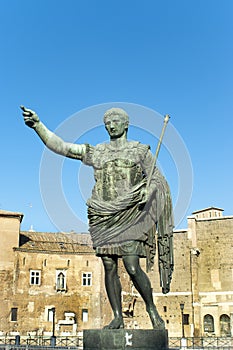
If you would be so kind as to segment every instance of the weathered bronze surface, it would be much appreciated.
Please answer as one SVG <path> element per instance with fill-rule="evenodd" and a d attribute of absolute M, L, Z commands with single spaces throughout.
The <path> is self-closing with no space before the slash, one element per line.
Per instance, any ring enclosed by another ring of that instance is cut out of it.
<path fill-rule="evenodd" d="M 148 271 L 153 265 L 156 251 L 155 232 L 159 233 L 157 243 L 158 247 L 160 280 L 163 293 L 169 292 L 173 266 L 173 248 L 172 243 L 173 221 L 171 197 L 168 185 L 164 177 L 154 165 L 150 147 L 135 141 L 127 141 L 127 135 L 129 120 L 127 113 L 118 107 L 107 110 L 104 116 L 105 127 L 110 137 L 110 142 L 94 146 L 87 144 L 72 144 L 64 141 L 45 127 L 34 111 L 21 106 L 26 125 L 33 129 L 48 148 L 59 154 L 70 158 L 77 159 L 94 168 L 95 183 L 91 198 L 87 201 L 90 232 L 96 253 L 103 261 L 105 272 L 105 284 L 108 297 L 115 317 L 110 324 L 105 327 L 109 329 L 119 329 L 124 328 L 121 303 L 121 286 L 118 275 L 118 258 L 122 258 L 125 267 L 135 287 L 143 298 L 154 329 L 164 329 L 164 322 L 159 315 L 153 301 L 150 281 L 146 273 L 141 269 L 139 260 L 142 256 L 147 259 L 147 265 Z M 147 179 L 149 174 L 150 179 L 149 186 Z"/>

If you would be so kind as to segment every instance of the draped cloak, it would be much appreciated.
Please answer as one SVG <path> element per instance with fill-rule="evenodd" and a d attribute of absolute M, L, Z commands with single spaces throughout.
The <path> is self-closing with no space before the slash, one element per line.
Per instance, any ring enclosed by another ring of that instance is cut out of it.
<path fill-rule="evenodd" d="M 155 237 L 157 237 L 158 255 L 160 282 L 163 294 L 169 292 L 173 268 L 173 219 L 172 204 L 169 187 L 164 177 L 160 172 L 157 167 L 155 167 L 149 189 L 149 197 L 146 203 L 141 204 L 141 189 L 146 186 L 147 176 L 150 171 L 153 157 L 148 146 L 134 141 L 127 141 L 123 148 L 114 148 L 109 144 L 101 144 L 96 146 L 86 145 L 86 151 L 82 159 L 85 164 L 94 167 L 95 185 L 93 189 L 91 198 L 87 202 L 88 210 L 89 228 L 94 248 L 103 252 L 105 247 L 108 252 L 115 247 L 119 247 L 130 242 L 141 242 L 145 248 L 147 263 L 147 272 L 151 269 L 154 263 L 154 259 L 156 252 L 156 242 Z"/>

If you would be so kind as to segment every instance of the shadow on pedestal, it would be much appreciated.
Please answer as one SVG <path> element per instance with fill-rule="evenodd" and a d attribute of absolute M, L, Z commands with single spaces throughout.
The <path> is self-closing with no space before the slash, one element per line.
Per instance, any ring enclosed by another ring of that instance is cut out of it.
<path fill-rule="evenodd" d="M 102 329 L 100 330 L 84 330 L 83 338 L 84 346 L 84 350 L 123 350 L 127 349 L 136 350 L 168 350 L 168 337 L 167 330 L 141 330 L 137 329 L 132 330 L 128 329 L 121 329 L 117 330 L 113 329 Z"/>

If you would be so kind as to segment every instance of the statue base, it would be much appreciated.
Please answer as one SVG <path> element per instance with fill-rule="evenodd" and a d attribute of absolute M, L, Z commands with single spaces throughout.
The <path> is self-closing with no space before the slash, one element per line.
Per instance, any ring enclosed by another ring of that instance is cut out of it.
<path fill-rule="evenodd" d="M 168 335 L 167 330 L 153 330 L 155 329 L 148 330 L 132 329 L 134 330 L 126 329 L 100 329 L 95 329 L 91 330 L 83 330 L 83 340 L 84 350 L 122 350 L 126 349 L 137 350 L 168 350 Z"/>

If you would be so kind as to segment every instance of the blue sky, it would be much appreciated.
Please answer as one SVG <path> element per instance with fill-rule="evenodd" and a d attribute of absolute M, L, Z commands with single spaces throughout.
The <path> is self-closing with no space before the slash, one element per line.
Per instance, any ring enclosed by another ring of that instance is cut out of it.
<path fill-rule="evenodd" d="M 193 170 L 193 188 L 190 203 L 184 215 L 190 215 L 193 211 L 210 206 L 222 207 L 227 215 L 233 215 L 232 155 L 233 143 L 232 133 L 233 95 L 233 2 L 229 0 L 218 1 L 214 0 L 138 1 L 55 1 L 3 0 L 0 4 L 0 36 L 1 54 L 0 58 L 1 110 L 1 186 L 0 209 L 23 212 L 25 216 L 21 228 L 29 230 L 31 223 L 37 231 L 57 231 L 44 207 L 39 183 L 41 159 L 44 147 L 33 131 L 24 126 L 19 108 L 21 104 L 36 110 L 42 120 L 51 130 L 55 130 L 62 122 L 79 111 L 102 103 L 118 102 L 142 105 L 163 115 L 169 112 L 172 124 L 183 140 L 189 153 Z M 66 160 L 64 168 L 64 188 L 70 201 L 85 222 L 85 201 L 80 201 L 70 179 L 78 173 L 78 162 L 71 161 L 66 167 Z M 104 142 L 108 138 L 101 127 L 92 135 L 87 134 L 89 143 Z M 168 177 L 172 192 L 176 196 L 176 182 L 168 171 Z M 142 141 L 149 144 L 151 139 L 144 134 Z M 160 157 L 162 169 L 166 166 Z M 67 230 L 72 229 L 72 225 L 67 224 Z M 185 219 L 181 225 L 186 228 Z M 81 118 L 79 123 L 86 123 Z"/>

